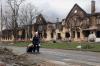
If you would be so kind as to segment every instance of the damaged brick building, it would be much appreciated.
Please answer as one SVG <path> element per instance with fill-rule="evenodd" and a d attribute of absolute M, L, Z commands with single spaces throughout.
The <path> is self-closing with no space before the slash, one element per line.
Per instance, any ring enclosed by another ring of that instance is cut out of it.
<path fill-rule="evenodd" d="M 95 7 L 95 1 L 91 1 L 91 13 L 88 13 L 83 10 L 78 4 L 75 4 L 65 19 L 64 18 L 61 22 L 57 22 L 55 23 L 46 21 L 46 20 L 42 14 L 38 15 L 36 19 L 36 22 L 35 23 L 31 25 L 26 25 L 25 27 L 25 25 L 18 28 L 17 33 L 17 40 L 23 41 L 27 40 L 31 40 L 32 38 L 33 35 L 34 37 L 35 32 L 38 31 L 39 35 L 41 39 L 41 40 L 45 41 L 56 40 L 62 40 L 66 41 L 69 38 L 71 38 L 72 41 L 87 41 L 87 38 L 91 31 L 92 32 L 96 35 L 96 37 L 100 38 L 100 13 L 97 13 Z M 13 36 L 11 32 L 10 34 L 11 30 L 6 30 L 6 29 L 2 31 L 2 36 L 1 41 L 11 41 L 13 40 Z M 31 31 L 27 29 L 29 26 L 33 26 L 31 28 L 32 30 Z"/>

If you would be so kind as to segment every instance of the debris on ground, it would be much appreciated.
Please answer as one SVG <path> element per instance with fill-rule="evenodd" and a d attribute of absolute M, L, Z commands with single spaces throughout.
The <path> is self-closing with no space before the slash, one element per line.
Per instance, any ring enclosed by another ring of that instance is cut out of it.
<path fill-rule="evenodd" d="M 0 47 L 0 64 L 4 64 L 2 66 L 37 66 L 36 63 L 34 63 L 33 61 L 27 60 L 29 59 L 25 56 L 27 55 L 22 54 L 24 55 L 17 55 L 12 52 L 12 50 L 5 48 Z M 6 64 L 7 65 L 5 65 L 5 64 Z"/>

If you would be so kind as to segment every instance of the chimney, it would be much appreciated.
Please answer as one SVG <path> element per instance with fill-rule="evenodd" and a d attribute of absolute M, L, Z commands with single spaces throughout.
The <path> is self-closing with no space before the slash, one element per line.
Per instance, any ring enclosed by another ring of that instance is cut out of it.
<path fill-rule="evenodd" d="M 93 0 L 91 2 L 91 14 L 94 14 L 95 12 L 95 1 Z"/>

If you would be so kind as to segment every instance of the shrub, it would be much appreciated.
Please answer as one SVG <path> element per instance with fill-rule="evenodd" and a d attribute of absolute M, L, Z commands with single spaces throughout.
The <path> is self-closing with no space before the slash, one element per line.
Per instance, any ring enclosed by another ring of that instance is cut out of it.
<path fill-rule="evenodd" d="M 91 44 L 86 44 L 82 46 L 82 49 L 91 49 L 95 47 Z"/>

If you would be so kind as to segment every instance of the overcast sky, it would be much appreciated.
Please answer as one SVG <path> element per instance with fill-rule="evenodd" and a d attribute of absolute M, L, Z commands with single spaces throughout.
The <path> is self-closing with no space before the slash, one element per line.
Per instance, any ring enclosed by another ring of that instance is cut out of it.
<path fill-rule="evenodd" d="M 91 11 L 90 12 L 91 8 L 91 0 L 27 0 L 27 2 L 31 2 L 33 4 L 40 10 L 42 10 L 42 13 L 46 18 L 47 19 L 50 21 L 56 21 L 56 18 L 59 18 L 60 20 L 64 18 L 66 18 L 67 15 L 70 11 L 76 2 L 82 9 L 83 9 L 87 12 L 90 13 Z M 95 0 L 96 2 L 96 12 L 100 12 L 100 0 Z"/>
<path fill-rule="evenodd" d="M 87 12 L 90 13 L 91 11 L 90 12 L 91 8 L 91 0 L 30 0 L 31 2 L 32 3 L 37 7 L 42 10 L 44 11 L 42 11 L 43 15 L 45 15 L 48 19 L 49 17 L 49 21 L 50 20 L 56 21 L 56 18 L 60 18 L 60 20 L 66 17 L 67 15 L 74 5 L 76 3 Z M 100 12 L 100 0 L 95 0 L 96 2 L 96 12 Z"/>

